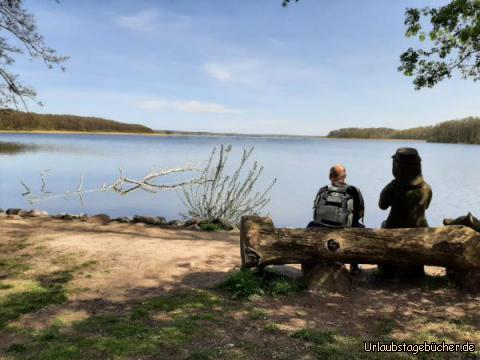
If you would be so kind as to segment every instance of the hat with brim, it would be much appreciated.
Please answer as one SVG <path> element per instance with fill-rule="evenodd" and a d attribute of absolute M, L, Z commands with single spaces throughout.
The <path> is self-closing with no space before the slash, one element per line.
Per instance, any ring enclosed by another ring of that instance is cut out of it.
<path fill-rule="evenodd" d="M 421 158 L 418 153 L 418 151 L 414 148 L 402 147 L 404 148 L 398 148 L 396 152 L 392 157 L 395 161 L 402 162 L 413 163 L 417 163 L 421 162 Z"/>

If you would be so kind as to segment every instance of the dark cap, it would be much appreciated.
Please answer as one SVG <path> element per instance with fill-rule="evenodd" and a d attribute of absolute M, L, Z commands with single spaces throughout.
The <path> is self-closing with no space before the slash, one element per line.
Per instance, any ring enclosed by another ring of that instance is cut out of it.
<path fill-rule="evenodd" d="M 392 157 L 395 161 L 401 162 L 416 163 L 421 162 L 421 159 L 419 155 L 417 150 L 414 148 L 410 148 L 404 147 L 403 148 L 399 148 L 396 152 Z"/>

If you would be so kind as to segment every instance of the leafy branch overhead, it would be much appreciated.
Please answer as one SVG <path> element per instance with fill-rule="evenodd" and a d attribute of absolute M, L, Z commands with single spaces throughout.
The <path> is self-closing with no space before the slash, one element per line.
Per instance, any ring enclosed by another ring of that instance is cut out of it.
<path fill-rule="evenodd" d="M 401 65 L 398 69 L 406 75 L 414 77 L 414 84 L 416 89 L 434 86 L 441 81 L 452 76 L 454 71 L 459 71 L 464 79 L 480 80 L 480 0 L 453 0 L 447 5 L 436 8 L 426 7 L 421 9 L 415 8 L 407 8 L 405 23 L 407 27 L 406 37 L 416 37 L 422 42 L 430 41 L 432 45 L 430 48 L 422 48 L 416 49 L 410 48 L 401 55 Z M 430 19 L 430 26 L 426 28 L 424 18 Z"/>
<path fill-rule="evenodd" d="M 6 36 L 0 36 L 0 107 L 5 107 L 13 104 L 17 109 L 20 102 L 26 107 L 25 99 L 35 99 L 36 93 L 34 89 L 21 83 L 17 75 L 7 70 L 15 61 L 14 55 L 25 54 L 32 59 L 36 58 L 42 60 L 50 69 L 57 65 L 63 70 L 65 69 L 60 65 L 67 60 L 67 57 L 57 55 L 55 50 L 47 45 L 43 36 L 38 33 L 35 17 L 24 8 L 22 0 L 0 0 L 0 32 L 4 32 Z"/>
<path fill-rule="evenodd" d="M 410 8 L 406 10 L 405 24 L 407 28 L 405 34 L 409 38 L 417 38 L 424 45 L 416 49 L 410 48 L 400 55 L 401 64 L 397 69 L 407 76 L 414 77 L 413 81 L 415 89 L 430 88 L 447 78 L 451 78 L 454 72 L 459 72 L 464 79 L 470 79 L 474 81 L 480 80 L 480 0 L 451 0 L 448 4 L 438 7 Z M 286 6 L 295 0 L 283 0 L 282 5 Z"/>
<path fill-rule="evenodd" d="M 288 6 L 289 3 L 294 1 L 297 2 L 300 0 L 283 0 L 282 5 L 283 6 L 285 7 Z"/>

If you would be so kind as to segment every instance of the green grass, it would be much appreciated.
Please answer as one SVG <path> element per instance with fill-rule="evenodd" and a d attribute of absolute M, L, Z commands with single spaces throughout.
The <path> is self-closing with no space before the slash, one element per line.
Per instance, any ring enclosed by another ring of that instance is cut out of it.
<path fill-rule="evenodd" d="M 375 338 L 380 341 L 380 340 L 385 341 L 390 341 L 391 339 L 390 335 L 392 331 L 396 328 L 397 324 L 395 320 L 396 319 L 388 318 L 383 318 L 385 319 L 380 319 L 376 320 L 375 324 L 374 333 Z"/>
<path fill-rule="evenodd" d="M 220 359 L 224 359 L 224 356 L 225 352 L 223 349 L 213 348 L 214 349 L 209 349 L 195 350 L 190 353 L 186 359 L 187 360 L 207 360 Z"/>
<path fill-rule="evenodd" d="M 306 288 L 302 279 L 293 279 L 283 276 L 271 273 L 261 274 L 255 271 L 248 269 L 242 269 L 233 272 L 228 276 L 229 277 L 217 286 L 222 289 L 232 292 L 234 297 L 245 297 L 249 298 L 257 296 L 263 296 L 268 295 L 273 296 L 294 294 L 302 291 Z"/>
<path fill-rule="evenodd" d="M 10 276 L 13 276 L 25 271 L 29 269 L 31 267 L 26 263 L 25 262 L 23 257 L 23 260 L 20 256 L 20 258 L 10 259 L 0 259 L 0 272 L 2 273 L 6 273 Z"/>
<path fill-rule="evenodd" d="M 57 324 L 41 331 L 30 331 L 27 341 L 11 345 L 8 351 L 19 359 L 59 360 L 68 359 L 122 359 L 128 357 L 136 357 L 149 356 L 156 358 L 160 356 L 188 354 L 185 350 L 185 345 L 189 343 L 195 338 L 202 338 L 205 334 L 205 326 L 214 325 L 218 310 L 214 309 L 223 303 L 220 297 L 210 292 L 202 291 L 186 291 L 179 294 L 157 297 L 141 302 L 134 306 L 131 312 L 123 315 L 108 315 L 94 316 L 72 323 L 68 328 Z M 216 351 L 208 352 L 190 352 L 191 359 L 210 359 Z M 162 315 L 160 319 L 155 316 Z"/>
<path fill-rule="evenodd" d="M 248 314 L 249 319 L 254 320 L 266 320 L 268 316 L 268 314 L 265 310 L 256 308 L 253 308 L 252 310 L 251 308 Z"/>
<path fill-rule="evenodd" d="M 335 342 L 334 333 L 330 331 L 324 331 L 316 330 L 308 328 L 304 328 L 295 332 L 291 336 L 294 338 L 305 340 L 313 343 L 317 345 L 323 345 L 325 344 Z"/>
<path fill-rule="evenodd" d="M 13 285 L 9 284 L 4 284 L 0 283 L 0 290 L 10 289 L 13 288 Z"/>
<path fill-rule="evenodd" d="M 405 353 L 378 353 L 364 352 L 364 341 L 367 339 L 362 339 L 357 337 L 345 336 L 340 335 L 332 331 L 327 331 L 309 328 L 303 328 L 291 334 L 292 338 L 302 341 L 304 341 L 314 355 L 316 359 L 321 360 L 327 359 L 334 360 L 359 360 L 363 359 L 367 360 L 382 359 L 404 359 L 409 358 Z"/>
<path fill-rule="evenodd" d="M 280 330 L 278 326 L 274 323 L 269 323 L 264 326 L 264 331 L 272 333 L 274 333 Z"/>
<path fill-rule="evenodd" d="M 217 224 L 208 223 L 204 223 L 199 225 L 202 230 L 207 231 L 215 232 L 218 231 L 222 231 L 223 229 L 223 227 Z"/>
<path fill-rule="evenodd" d="M 21 316 L 25 314 L 34 312 L 53 304 L 59 304 L 66 301 L 67 297 L 61 284 L 51 282 L 50 285 L 44 286 L 39 284 L 34 286 L 30 289 L 20 292 L 15 292 L 7 295 L 0 300 L 0 329 L 1 329 L 7 326 L 9 322 L 17 319 Z"/>

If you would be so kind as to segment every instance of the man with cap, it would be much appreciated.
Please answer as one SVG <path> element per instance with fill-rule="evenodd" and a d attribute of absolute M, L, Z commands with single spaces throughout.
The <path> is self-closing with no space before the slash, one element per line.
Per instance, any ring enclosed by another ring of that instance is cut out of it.
<path fill-rule="evenodd" d="M 428 227 L 428 223 L 425 216 L 425 211 L 428 208 L 432 198 L 432 191 L 430 185 L 424 181 L 421 166 L 421 159 L 416 148 L 399 148 L 393 156 L 393 163 L 392 172 L 395 179 L 385 186 L 380 195 L 379 206 L 383 211 L 390 207 L 390 212 L 387 220 L 382 223 L 382 228 L 403 228 Z M 379 266 L 380 270 L 386 274 L 390 275 L 398 271 L 413 275 L 418 275 L 423 274 L 423 265 L 419 266 L 402 267 L 386 264 Z"/>

